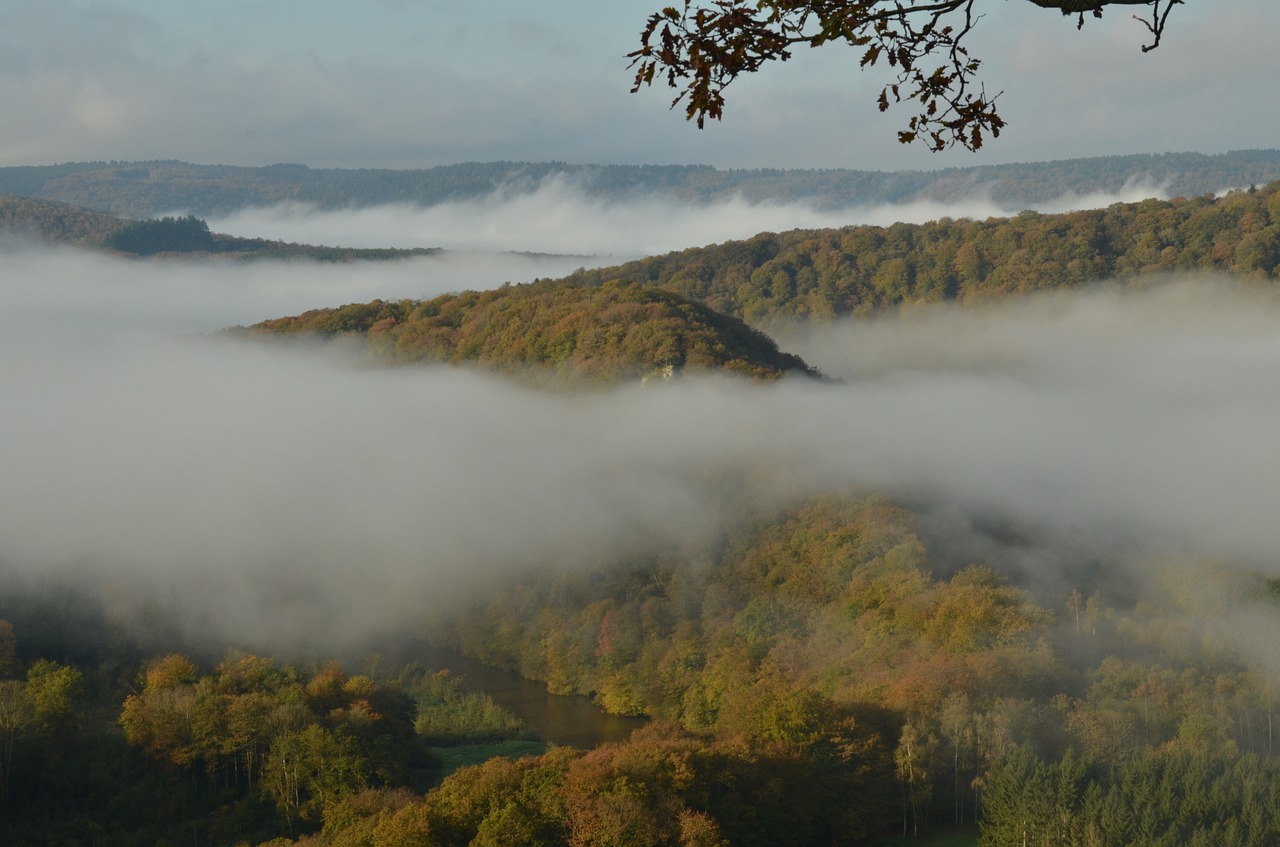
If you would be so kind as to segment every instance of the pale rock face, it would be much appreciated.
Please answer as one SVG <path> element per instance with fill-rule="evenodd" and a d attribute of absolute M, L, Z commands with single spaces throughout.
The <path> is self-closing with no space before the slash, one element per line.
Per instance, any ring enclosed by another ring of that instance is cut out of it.
<path fill-rule="evenodd" d="M 674 379 L 676 374 L 674 364 L 668 364 L 660 368 L 655 369 L 648 374 L 642 377 L 642 386 L 652 381 L 660 380 L 667 381 Z"/>

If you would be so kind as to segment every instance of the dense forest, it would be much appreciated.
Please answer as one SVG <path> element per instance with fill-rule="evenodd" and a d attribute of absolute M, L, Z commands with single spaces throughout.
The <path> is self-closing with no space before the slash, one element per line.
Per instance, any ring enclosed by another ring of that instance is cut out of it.
<path fill-rule="evenodd" d="M 615 282 L 593 287 L 564 281 L 547 280 L 488 291 L 441 296 L 428 301 L 374 302 L 312 311 L 296 316 L 263 321 L 245 331 L 255 338 L 306 334 L 362 340 L 369 355 L 390 363 L 427 362 L 468 363 L 530 379 L 542 384 L 613 384 L 622 379 L 671 378 L 688 371 L 721 371 L 770 380 L 790 373 L 817 376 L 799 357 L 779 351 L 772 339 L 738 320 L 659 288 Z"/>
<path fill-rule="evenodd" d="M 771 329 L 796 320 L 825 321 L 852 315 L 863 316 L 912 304 L 954 301 L 968 303 L 1059 288 L 1077 288 L 1107 280 L 1125 283 L 1197 272 L 1226 273 L 1243 280 L 1270 280 L 1280 273 L 1280 182 L 1223 195 L 1112 205 L 1104 209 L 1049 215 L 1028 212 L 1005 219 L 944 219 L 929 223 L 760 234 L 748 240 L 690 249 L 607 268 L 579 271 L 570 278 L 439 297 L 427 302 L 353 304 L 265 321 L 249 329 L 256 334 L 305 333 L 362 338 L 368 351 L 383 362 L 473 362 L 501 372 L 535 367 L 578 383 L 639 377 L 665 367 L 723 368 L 762 377 L 808 367 L 778 351 L 773 341 L 753 327 Z"/>
<path fill-rule="evenodd" d="M 923 171 L 880 172 L 844 170 L 719 170 L 706 165 L 648 166 L 500 162 L 458 164 L 422 170 L 316 169 L 286 163 L 259 168 L 193 164 L 171 161 L 70 163 L 55 165 L 0 168 L 0 192 L 56 200 L 139 219 L 180 210 L 202 216 L 219 216 L 249 207 L 299 202 L 329 209 L 400 203 L 424 206 L 487 196 L 499 190 L 515 194 L 531 191 L 551 180 L 567 180 L 590 196 L 621 201 L 658 195 L 686 202 L 706 202 L 741 197 L 751 202 L 805 201 L 823 208 L 929 200 L 952 202 L 982 196 L 1012 210 L 1055 200 L 1065 195 L 1114 194 L 1135 183 L 1156 186 L 1171 196 L 1193 196 L 1280 179 L 1280 150 L 1248 150 L 1219 154 L 1175 153 L 1124 156 Z"/>
<path fill-rule="evenodd" d="M 183 642 L 154 621 L 149 646 L 126 624 L 67 588 L 51 621 L 48 590 L 6 593 L 0 633 L 0 755 L 5 843 L 363 845 L 762 845 L 879 844 L 980 825 L 980 844 L 1267 845 L 1280 834 L 1280 765 L 1272 730 L 1280 688 L 1252 664 L 1231 630 L 1239 616 L 1280 614 L 1280 588 L 1254 573 L 1206 563 L 1164 563 L 1159 591 L 1136 598 L 1112 572 L 1081 571 L 1071 589 L 1035 598 L 984 564 L 948 568 L 931 552 L 912 512 L 880 497 L 849 492 L 802 498 L 780 512 L 750 512 L 721 538 L 648 554 L 635 551 L 587 570 L 550 565 L 426 628 L 435 641 L 547 682 L 552 690 L 589 692 L 608 709 L 651 716 L 650 727 L 592 751 L 531 746 L 517 721 L 449 676 L 371 656 L 357 673 L 318 657 L 292 663 L 249 653 L 171 652 Z"/>
<path fill-rule="evenodd" d="M 1277 585 L 1249 573 L 1184 564 L 1167 567 L 1160 592 L 1135 604 L 1114 571 L 1078 575 L 1078 585 L 1038 602 L 983 564 L 945 573 L 932 558 L 909 512 L 877 497 L 831 495 L 805 501 L 784 514 L 747 523 L 701 566 L 661 556 L 601 578 L 565 573 L 524 583 L 458 617 L 450 632 L 458 648 L 547 682 L 555 690 L 591 691 L 610 709 L 643 713 L 691 732 L 742 742 L 752 749 L 796 750 L 859 782 L 843 803 L 874 831 L 922 832 L 935 823 L 980 821 L 983 844 L 1268 844 L 1280 834 L 1280 775 L 1272 729 L 1279 690 L 1231 636 L 1234 615 L 1277 614 Z M 847 821 L 846 841 L 860 831 Z"/>
<path fill-rule="evenodd" d="M 760 234 L 748 240 L 696 248 L 581 273 L 577 278 L 590 283 L 616 278 L 654 285 L 696 300 L 762 328 L 793 317 L 823 320 L 912 304 L 951 300 L 969 302 L 1054 288 L 1078 287 L 1106 280 L 1131 282 L 1147 276 L 1216 271 L 1244 279 L 1272 280 L 1280 273 L 1280 186 L 1279 182 L 1222 195 L 1115 204 L 1103 209 L 1049 215 L 1027 212 L 1008 218 L 978 220 L 945 218 L 921 225 L 866 226 Z"/>

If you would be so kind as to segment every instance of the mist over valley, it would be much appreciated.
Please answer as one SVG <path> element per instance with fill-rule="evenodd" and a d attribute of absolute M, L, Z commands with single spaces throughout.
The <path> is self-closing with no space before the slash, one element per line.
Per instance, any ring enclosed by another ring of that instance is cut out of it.
<path fill-rule="evenodd" d="M 664 8 L 615 3 L 160 3 L 153 0 L 3 0 L 0 10 L 0 562 L 0 846 L 53 847 L 1276 847 L 1280 837 L 1280 450 L 1280 158 L 1274 102 L 1276 0 L 696 0 Z"/>
<path fill-rule="evenodd" d="M 1064 209 L 999 218 L 985 202 L 825 211 L 804 204 L 601 201 L 557 181 L 525 194 L 418 207 L 248 209 L 208 223 L 215 233 L 304 244 L 445 249 L 389 261 L 241 260 L 205 254 L 140 258 L 8 236 L 0 253 L 0 618 L 12 620 L 15 650 L 56 650 L 68 669 L 79 661 L 105 691 L 133 673 L 121 724 L 137 762 L 161 760 L 160 778 L 196 766 L 229 783 L 246 750 L 263 743 L 257 790 L 226 786 L 264 834 L 304 806 L 272 781 L 291 730 L 227 755 L 155 729 L 184 697 L 223 710 L 302 697 L 314 744 L 402 730 L 419 739 L 382 750 L 518 738 L 518 726 L 443 675 L 341 671 L 320 661 L 408 662 L 424 640 L 547 683 L 553 692 L 590 694 L 607 711 L 655 719 L 633 739 L 590 754 L 548 751 L 509 767 L 547 769 L 562 792 L 630 755 L 699 755 L 705 779 L 735 768 L 769 839 L 786 838 L 763 780 L 778 768 L 801 768 L 825 798 L 793 835 L 799 845 L 834 826 L 870 833 L 903 816 L 969 826 L 981 806 L 997 822 L 1044 788 L 1018 767 L 1057 768 L 1077 744 L 1106 792 L 1129 790 L 1105 774 L 1149 765 L 1255 768 L 1249 780 L 1270 779 L 1276 607 L 1280 459 L 1272 445 L 1279 410 L 1280 302 L 1273 289 L 1276 187 L 1191 199 L 1066 198 Z M 440 802 L 397 795 L 396 776 L 369 776 L 370 821 Z M 731 346 L 741 337 L 800 363 L 790 375 L 751 371 Z M 903 746 L 920 742 L 937 805 L 902 768 Z M 567 378 L 592 364 L 587 346 L 633 364 L 580 383 Z M 720 806 L 677 801 L 752 844 Z M 856 812 L 834 799 L 850 789 L 871 799 Z M 413 695 L 395 730 L 391 692 Z M 1129 237 L 1158 217 L 1160 244 Z M 399 772 L 448 774 L 410 757 Z M 567 377 L 548 391 L 534 376 L 549 369 Z M 84 629 L 60 632 L 50 608 Z M 1021 798 L 1000 807 L 997 784 Z"/>
<path fill-rule="evenodd" d="M 266 237 L 301 243 L 347 245 L 357 247 L 442 247 L 449 250 L 512 251 L 590 256 L 619 261 L 750 237 L 760 232 L 832 228 L 861 224 L 886 226 L 896 222 L 921 223 L 941 217 L 1004 217 L 1029 208 L 1051 213 L 1166 196 L 1164 187 L 1139 177 L 1116 192 L 1065 193 L 1020 206 L 990 198 L 991 187 L 974 187 L 968 195 L 944 200 L 926 198 L 887 203 L 858 201 L 835 204 L 804 197 L 787 201 L 771 196 L 750 199 L 741 193 L 699 201 L 653 191 L 633 196 L 597 195 L 582 181 L 554 174 L 520 190 L 501 188 L 479 198 L 444 201 L 427 205 L 376 205 L 359 208 L 327 209 L 304 203 L 246 208 L 226 216 L 211 217 L 210 226 L 217 231 L 245 237 Z"/>
<path fill-rule="evenodd" d="M 1002 300 L 979 307 L 919 307 L 869 319 L 785 324 L 773 332 L 782 345 L 843 385 L 761 385 L 690 375 L 677 383 L 642 389 L 633 384 L 582 397 L 546 396 L 466 368 L 379 368 L 346 344 L 267 349 L 205 334 L 221 327 L 331 303 L 414 298 L 564 272 L 567 260 L 508 253 L 454 253 L 389 263 L 222 263 L 119 259 L 25 245 L 7 250 L 4 280 L 6 562 L 20 569 L 159 587 L 205 626 L 269 641 L 283 631 L 297 644 L 335 634 L 334 609 L 351 635 L 418 616 L 431 597 L 459 597 L 473 579 L 569 559 L 606 564 L 611 550 L 674 545 L 691 534 L 714 537 L 733 516 L 719 513 L 714 468 L 768 468 L 786 478 L 785 488 L 752 493 L 776 506 L 823 491 L 880 491 L 924 505 L 1089 539 L 1091 556 L 1136 549 L 1154 556 L 1221 557 L 1268 574 L 1277 540 L 1261 517 L 1278 505 L 1269 450 L 1276 303 L 1268 291 L 1209 275 Z M 338 232 L 381 232 L 378 209 L 340 226 L 336 213 L 298 218 L 296 237 L 334 243 Z M 588 253 L 594 234 L 556 246 Z M 289 607 L 307 622 L 269 622 Z M 644 244 L 649 234 L 617 231 Z"/>

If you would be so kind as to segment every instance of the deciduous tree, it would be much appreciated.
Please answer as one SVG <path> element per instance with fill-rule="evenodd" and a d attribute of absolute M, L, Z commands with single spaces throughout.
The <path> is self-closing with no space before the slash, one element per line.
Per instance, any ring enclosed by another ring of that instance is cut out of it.
<path fill-rule="evenodd" d="M 726 87 L 742 74 L 755 72 L 772 61 L 787 61 L 796 47 L 844 43 L 861 51 L 861 68 L 888 62 L 892 79 L 879 91 L 878 106 L 882 112 L 893 104 L 914 101 L 917 112 L 897 135 L 902 143 L 923 139 L 934 151 L 958 145 L 977 150 L 987 134 L 997 138 L 1005 123 L 996 111 L 997 94 L 989 94 L 977 76 L 982 61 L 970 55 L 965 42 L 981 17 L 979 0 L 711 0 L 704 5 L 685 0 L 651 15 L 641 35 L 641 47 L 629 55 L 636 73 L 633 92 L 661 77 L 679 92 L 671 106 L 684 102 L 687 117 L 703 127 L 706 118 L 721 118 Z M 1184 0 L 1025 0 L 1035 5 L 1076 17 L 1081 28 L 1087 14 L 1100 18 L 1106 6 L 1148 6 L 1147 17 L 1134 16 L 1147 30 L 1151 40 L 1142 46 L 1143 53 L 1159 46 L 1170 11 Z"/>

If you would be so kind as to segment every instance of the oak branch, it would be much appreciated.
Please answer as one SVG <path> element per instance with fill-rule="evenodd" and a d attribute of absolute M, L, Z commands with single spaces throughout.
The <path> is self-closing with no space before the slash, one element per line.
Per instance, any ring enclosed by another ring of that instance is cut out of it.
<path fill-rule="evenodd" d="M 671 105 L 684 104 L 687 118 L 703 128 L 706 118 L 722 118 L 725 88 L 741 74 L 755 72 L 771 61 L 786 61 L 797 46 L 815 47 L 842 42 L 862 51 L 860 63 L 863 68 L 888 63 L 892 79 L 881 90 L 877 102 L 881 112 L 898 103 L 914 103 L 915 113 L 897 136 L 903 144 L 922 139 L 935 151 L 958 145 L 975 150 L 982 146 L 985 136 L 998 137 L 1005 123 L 995 109 L 999 93 L 989 95 L 977 76 L 981 61 L 970 56 L 963 42 L 981 17 L 974 8 L 990 0 L 712 0 L 704 5 L 684 0 L 682 6 L 669 6 L 651 16 L 641 34 L 641 48 L 627 55 L 635 72 L 633 92 L 662 78 L 678 93 Z M 1078 17 L 1078 27 L 1083 27 L 1086 15 L 1101 17 L 1104 9 L 1113 6 L 1145 7 L 1145 13 L 1133 15 L 1150 33 L 1143 53 L 1159 46 L 1171 8 L 1184 0 L 1018 0 Z"/>

